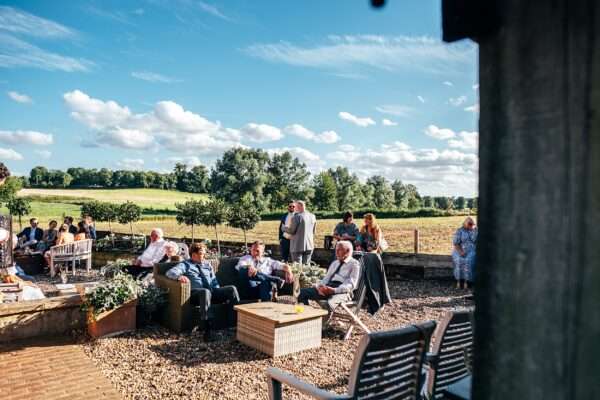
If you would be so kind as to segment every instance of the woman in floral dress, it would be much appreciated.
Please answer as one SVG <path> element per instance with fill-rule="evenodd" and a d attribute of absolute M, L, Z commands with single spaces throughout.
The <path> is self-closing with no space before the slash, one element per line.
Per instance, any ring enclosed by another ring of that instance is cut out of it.
<path fill-rule="evenodd" d="M 473 218 L 469 217 L 465 219 L 462 227 L 457 230 L 454 236 L 453 243 L 454 248 L 452 256 L 454 267 L 454 277 L 457 282 L 457 288 L 463 287 L 466 289 L 474 280 L 474 268 L 476 251 L 477 229 Z"/>

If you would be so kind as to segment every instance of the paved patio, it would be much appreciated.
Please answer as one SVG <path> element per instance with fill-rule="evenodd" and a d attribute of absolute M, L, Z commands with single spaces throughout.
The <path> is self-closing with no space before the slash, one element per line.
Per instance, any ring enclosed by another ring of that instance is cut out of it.
<path fill-rule="evenodd" d="M 0 369 L 3 379 L 2 400 L 31 400 L 86 399 L 102 399 L 121 400 L 121 396 L 108 380 L 84 353 L 81 347 L 68 338 L 55 338 L 51 339 L 41 339 L 13 342 L 9 344 L 0 344 Z"/>

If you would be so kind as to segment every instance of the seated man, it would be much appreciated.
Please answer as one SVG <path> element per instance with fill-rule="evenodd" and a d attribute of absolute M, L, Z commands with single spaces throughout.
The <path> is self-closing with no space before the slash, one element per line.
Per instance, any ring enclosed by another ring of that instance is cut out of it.
<path fill-rule="evenodd" d="M 302 289 L 298 297 L 298 301 L 307 305 L 309 300 L 327 300 L 330 311 L 334 309 L 341 303 L 351 300 L 352 294 L 358 283 L 360 272 L 360 262 L 352 257 L 353 247 L 349 241 L 339 241 L 336 246 L 336 259 L 331 264 L 325 277 L 318 283 L 314 287 Z"/>
<path fill-rule="evenodd" d="M 249 255 L 241 257 L 236 267 L 239 272 L 241 280 L 248 287 L 252 299 L 259 299 L 262 301 L 271 301 L 274 287 L 275 289 L 283 287 L 284 283 L 293 281 L 293 275 L 288 265 L 264 256 L 265 246 L 261 240 L 253 242 Z M 280 270 L 285 271 L 285 281 L 279 277 L 273 275 L 273 270 Z"/>
<path fill-rule="evenodd" d="M 18 234 L 19 245 L 18 247 L 23 249 L 30 248 L 34 248 L 38 242 L 42 240 L 43 234 L 43 230 L 40 228 L 38 228 L 38 220 L 35 218 L 30 218 L 30 227 L 25 228 L 22 232 Z"/>
<path fill-rule="evenodd" d="M 191 302 L 199 309 L 200 315 L 200 320 L 205 322 L 204 338 L 207 342 L 210 338 L 210 327 L 208 317 L 208 311 L 211 303 L 227 303 L 230 305 L 229 314 L 230 319 L 234 316 L 233 306 L 239 302 L 239 296 L 237 290 L 234 286 L 230 286 L 220 287 L 213 270 L 210 264 L 204 260 L 207 250 L 205 243 L 193 243 L 190 249 L 191 259 L 183 261 L 167 271 L 165 275 L 171 279 L 191 284 Z"/>
<path fill-rule="evenodd" d="M 152 271 L 153 265 L 161 261 L 165 254 L 165 241 L 163 238 L 163 231 L 159 228 L 155 228 L 151 231 L 150 238 L 150 243 L 143 253 L 138 257 L 133 265 L 126 268 L 129 273 L 135 277 L 143 277 Z"/>

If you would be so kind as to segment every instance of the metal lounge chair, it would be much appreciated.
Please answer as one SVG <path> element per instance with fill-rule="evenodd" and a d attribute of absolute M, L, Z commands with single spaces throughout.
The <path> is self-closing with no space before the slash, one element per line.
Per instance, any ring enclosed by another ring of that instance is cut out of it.
<path fill-rule="evenodd" d="M 341 395 L 318 388 L 276 368 L 268 368 L 267 371 L 270 400 L 282 400 L 282 384 L 290 386 L 305 394 L 317 399 L 334 399 L 339 400 L 360 399 L 381 400 L 385 399 L 412 400 L 419 399 L 423 376 L 421 372 L 425 353 L 429 346 L 429 341 L 436 322 L 430 321 L 419 325 L 415 325 L 399 329 L 371 333 L 361 338 L 351 370 L 347 393 Z"/>
<path fill-rule="evenodd" d="M 443 392 L 448 385 L 458 381 L 471 373 L 471 363 L 473 351 L 473 312 L 469 310 L 448 312 L 438 325 L 434 335 L 435 340 L 432 344 L 431 352 L 427 354 L 425 362 L 428 370 L 427 389 L 427 394 L 430 399 L 436 399 L 443 398 Z"/>

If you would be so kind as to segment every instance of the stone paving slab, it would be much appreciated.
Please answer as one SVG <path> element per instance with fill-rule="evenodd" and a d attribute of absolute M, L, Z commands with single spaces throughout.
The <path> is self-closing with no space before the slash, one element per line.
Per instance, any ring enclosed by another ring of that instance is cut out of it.
<path fill-rule="evenodd" d="M 84 353 L 81 347 L 68 338 L 31 339 L 0 344 L 0 374 L 2 378 L 2 387 L 0 397 L 4 400 L 23 400 L 101 399 L 121 400 L 122 397 L 109 381 Z"/>

